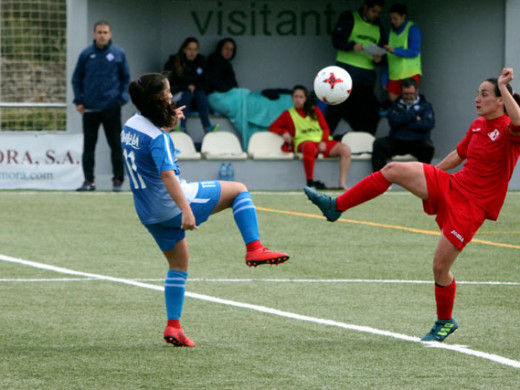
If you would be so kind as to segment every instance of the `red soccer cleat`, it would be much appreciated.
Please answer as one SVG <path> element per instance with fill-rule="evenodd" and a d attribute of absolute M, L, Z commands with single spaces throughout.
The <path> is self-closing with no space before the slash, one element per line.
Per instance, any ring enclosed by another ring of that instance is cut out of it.
<path fill-rule="evenodd" d="M 188 338 L 183 331 L 182 328 L 176 328 L 169 326 L 167 326 L 164 331 L 164 339 L 166 343 L 171 344 L 176 347 L 194 347 L 195 343 Z"/>
<path fill-rule="evenodd" d="M 247 251 L 245 259 L 246 263 L 249 267 L 256 266 L 264 264 L 277 265 L 285 262 L 289 260 L 290 256 L 286 253 L 279 252 L 268 249 L 268 248 L 263 247 L 253 251 Z"/>

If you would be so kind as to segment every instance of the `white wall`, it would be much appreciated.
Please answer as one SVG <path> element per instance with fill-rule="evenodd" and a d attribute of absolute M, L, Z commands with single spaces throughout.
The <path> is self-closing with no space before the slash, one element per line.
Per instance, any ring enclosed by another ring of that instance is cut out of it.
<path fill-rule="evenodd" d="M 311 86 L 316 71 L 334 62 L 335 53 L 327 30 L 333 27 L 341 11 L 358 8 L 362 1 L 314 0 L 131 0 L 88 0 L 69 0 L 69 12 L 76 16 L 69 26 L 76 36 L 68 41 L 68 63 L 70 76 L 79 52 L 91 42 L 92 26 L 96 20 L 105 19 L 111 23 L 114 43 L 125 49 L 129 60 L 132 79 L 145 72 L 160 71 L 169 54 L 174 53 L 187 36 L 196 36 L 201 41 L 201 52 L 207 55 L 213 51 L 218 40 L 229 35 L 237 41 L 238 51 L 233 62 L 239 85 L 255 90 L 267 88 L 291 88 L 295 83 Z M 421 83 L 421 90 L 432 103 L 436 112 L 437 125 L 432 135 L 437 148 L 436 157 L 441 157 L 453 150 L 476 115 L 473 99 L 481 81 L 489 77 L 496 77 L 506 62 L 511 66 L 519 64 L 520 5 L 519 0 L 472 0 L 470 5 L 467 1 L 425 0 L 421 1 L 403 0 L 409 9 L 409 18 L 418 24 L 423 33 L 422 52 L 424 77 Z M 305 33 L 301 29 L 301 17 L 309 12 L 315 12 L 319 17 L 319 32 L 315 31 L 314 25 L 308 20 Z M 69 120 L 69 131 L 81 131 L 79 114 Z M 388 30 L 388 10 L 395 1 L 388 1 L 381 20 Z M 134 109 L 130 103 L 124 110 L 124 117 L 130 116 Z M 80 9 L 81 16 L 72 9 Z M 290 30 L 296 25 L 295 34 Z"/>

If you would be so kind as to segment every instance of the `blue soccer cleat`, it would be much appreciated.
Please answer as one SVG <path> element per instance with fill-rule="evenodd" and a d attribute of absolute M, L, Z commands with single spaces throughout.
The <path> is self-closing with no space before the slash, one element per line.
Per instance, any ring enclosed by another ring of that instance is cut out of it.
<path fill-rule="evenodd" d="M 428 341 L 434 341 L 441 342 L 445 340 L 449 335 L 453 333 L 458 329 L 458 325 L 455 319 L 453 318 L 449 320 L 437 320 L 432 328 L 429 333 L 424 336 L 421 340 L 425 342 Z"/>
<path fill-rule="evenodd" d="M 324 194 L 322 194 L 313 189 L 309 187 L 304 187 L 304 191 L 310 201 L 316 205 L 321 211 L 328 221 L 333 222 L 337 220 L 341 216 L 342 212 L 336 209 L 336 198 L 333 198 Z"/>

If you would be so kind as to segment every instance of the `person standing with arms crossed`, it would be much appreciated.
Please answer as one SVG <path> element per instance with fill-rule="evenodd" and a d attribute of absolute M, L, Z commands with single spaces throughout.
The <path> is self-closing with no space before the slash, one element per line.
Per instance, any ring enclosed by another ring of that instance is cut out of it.
<path fill-rule="evenodd" d="M 94 43 L 82 51 L 77 62 L 72 79 L 72 83 L 74 94 L 74 102 L 77 110 L 82 116 L 84 140 L 82 162 L 84 177 L 84 183 L 76 191 L 94 191 L 96 187 L 94 174 L 95 160 L 95 150 L 98 137 L 99 127 L 102 123 L 111 154 L 113 191 L 117 192 L 121 191 L 124 178 L 124 167 L 120 136 L 122 126 L 121 119 L 121 106 L 129 101 L 128 88 L 130 77 L 129 68 L 124 50 L 112 44 L 111 39 L 112 35 L 110 25 L 105 21 L 98 21 L 94 27 Z"/>
<path fill-rule="evenodd" d="M 508 191 L 508 184 L 520 155 L 520 96 L 513 92 L 509 84 L 513 78 L 513 68 L 504 68 L 499 78 L 489 78 L 480 84 L 475 102 L 478 118 L 472 122 L 463 139 L 456 148 L 436 166 L 417 162 L 392 162 L 364 179 L 337 198 L 332 198 L 307 187 L 305 191 L 308 197 L 322 212 L 331 223 L 338 219 L 344 211 L 370 200 L 386 192 L 391 184 L 398 184 L 422 200 L 424 211 L 430 215 L 437 215 L 436 220 L 441 231 L 441 235 L 434 254 L 433 265 L 437 319 L 431 330 L 423 337 L 422 341 L 442 341 L 458 329 L 457 321 L 452 317 L 456 288 L 456 283 L 451 268 L 458 256 L 486 219 L 496 221 Z M 464 165 L 459 171 L 451 174 L 446 172 L 457 167 L 464 161 Z"/>

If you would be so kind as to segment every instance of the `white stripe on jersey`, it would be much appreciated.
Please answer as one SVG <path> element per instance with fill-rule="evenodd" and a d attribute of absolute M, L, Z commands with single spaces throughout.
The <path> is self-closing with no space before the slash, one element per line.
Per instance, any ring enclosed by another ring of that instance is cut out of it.
<path fill-rule="evenodd" d="M 167 150 L 167 154 L 170 162 L 173 166 L 174 162 L 173 164 L 172 152 L 170 148 L 169 141 L 167 137 L 169 137 L 168 135 L 163 133 L 163 137 L 165 138 L 164 142 Z"/>
<path fill-rule="evenodd" d="M 153 124 L 150 120 L 139 114 L 135 114 L 134 116 L 129 119 L 124 125 L 130 127 L 133 129 L 146 135 L 147 135 L 153 139 L 157 138 L 159 136 L 164 134 L 162 130 Z"/>

